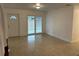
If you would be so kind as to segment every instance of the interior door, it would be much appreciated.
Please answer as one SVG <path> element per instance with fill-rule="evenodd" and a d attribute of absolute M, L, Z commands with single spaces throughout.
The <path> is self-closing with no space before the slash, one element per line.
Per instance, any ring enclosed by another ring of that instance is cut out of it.
<path fill-rule="evenodd" d="M 8 36 L 10 37 L 19 36 L 19 22 L 18 15 L 14 14 L 9 14 L 8 17 Z"/>

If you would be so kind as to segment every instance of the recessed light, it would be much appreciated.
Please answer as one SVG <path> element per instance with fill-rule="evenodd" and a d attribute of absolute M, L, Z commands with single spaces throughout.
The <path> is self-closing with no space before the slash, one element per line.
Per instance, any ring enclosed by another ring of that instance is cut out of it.
<path fill-rule="evenodd" d="M 40 6 L 37 6 L 36 9 L 40 9 Z"/>
<path fill-rule="evenodd" d="M 38 9 L 40 9 L 40 3 L 36 3 L 36 4 L 35 8 Z"/>

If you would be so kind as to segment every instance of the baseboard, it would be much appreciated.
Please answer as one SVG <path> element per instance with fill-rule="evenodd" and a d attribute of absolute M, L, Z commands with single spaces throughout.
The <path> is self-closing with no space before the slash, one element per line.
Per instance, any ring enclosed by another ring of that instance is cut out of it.
<path fill-rule="evenodd" d="M 71 41 L 61 38 L 58 37 L 54 35 L 50 35 L 49 33 L 45 33 L 48 35 L 52 37 L 54 37 L 63 41 L 64 41 L 68 43 L 73 43 Z"/>
<path fill-rule="evenodd" d="M 71 43 L 75 43 L 79 42 L 79 40 L 72 40 Z"/>

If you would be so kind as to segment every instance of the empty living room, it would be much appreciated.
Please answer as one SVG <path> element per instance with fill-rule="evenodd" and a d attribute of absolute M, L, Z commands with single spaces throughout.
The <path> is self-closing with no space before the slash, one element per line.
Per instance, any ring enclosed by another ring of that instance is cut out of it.
<path fill-rule="evenodd" d="M 0 3 L 0 56 L 79 56 L 79 4 L 77 3 Z"/>

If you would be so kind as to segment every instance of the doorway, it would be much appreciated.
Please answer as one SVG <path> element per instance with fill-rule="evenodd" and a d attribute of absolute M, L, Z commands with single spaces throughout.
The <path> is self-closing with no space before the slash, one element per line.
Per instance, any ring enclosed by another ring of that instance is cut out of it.
<path fill-rule="evenodd" d="M 19 36 L 19 18 L 17 14 L 8 14 L 8 36 L 10 37 Z"/>
<path fill-rule="evenodd" d="M 28 16 L 28 34 L 31 34 L 42 33 L 42 16 Z"/>

